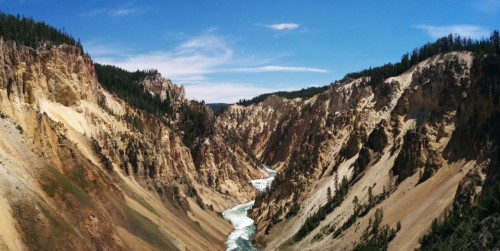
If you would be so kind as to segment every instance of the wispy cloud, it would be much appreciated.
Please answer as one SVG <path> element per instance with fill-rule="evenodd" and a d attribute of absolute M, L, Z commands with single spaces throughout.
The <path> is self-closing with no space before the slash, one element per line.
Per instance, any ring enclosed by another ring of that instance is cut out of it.
<path fill-rule="evenodd" d="M 103 16 L 116 17 L 120 17 L 134 15 L 146 12 L 147 8 L 141 7 L 125 7 L 121 8 L 104 8 L 94 9 L 81 15 L 88 17 Z"/>
<path fill-rule="evenodd" d="M 479 0 L 473 3 L 477 10 L 478 10 L 485 13 L 497 13 L 499 10 L 500 12 L 500 0 Z"/>
<path fill-rule="evenodd" d="M 299 28 L 300 26 L 299 24 L 293 23 L 281 23 L 277 24 L 265 25 L 267 27 L 271 29 L 280 31 L 287 30 L 294 30 Z"/>
<path fill-rule="evenodd" d="M 103 43 L 96 39 L 85 42 L 85 50 L 91 52 L 93 57 L 95 58 L 116 57 L 121 57 L 126 56 L 129 49 L 124 46 L 120 44 L 112 43 Z"/>
<path fill-rule="evenodd" d="M 250 84 L 234 83 L 216 83 L 211 79 L 212 75 L 225 73 L 232 74 L 256 74 L 270 72 L 305 73 L 315 74 L 329 72 L 324 69 L 300 66 L 281 66 L 275 63 L 276 59 L 271 55 L 264 57 L 243 54 L 235 50 L 230 38 L 217 35 L 213 29 L 194 37 L 182 41 L 174 49 L 162 51 L 153 51 L 145 53 L 135 54 L 126 49 L 114 44 L 100 44 L 94 40 L 84 44 L 86 49 L 92 56 L 96 62 L 115 65 L 131 71 L 139 69 L 158 69 L 166 77 L 177 83 L 185 85 L 189 98 L 203 99 L 208 102 L 231 102 L 243 98 L 249 98 L 266 92 L 277 91 Z"/>
<path fill-rule="evenodd" d="M 264 93 L 269 93 L 273 92 L 278 91 L 277 89 L 265 88 L 257 86 L 251 84 L 239 83 L 221 83 L 201 82 L 199 83 L 184 83 L 189 98 L 199 100 L 199 101 L 203 100 L 208 103 L 217 103 L 221 102 L 226 103 L 233 103 L 241 99 L 249 99 Z"/>
<path fill-rule="evenodd" d="M 483 27 L 476 25 L 454 25 L 444 26 L 422 25 L 418 25 L 414 27 L 424 31 L 433 38 L 439 38 L 445 36 L 449 34 L 459 34 L 464 37 L 469 37 L 473 38 L 478 39 L 489 36 L 489 30 Z"/>
<path fill-rule="evenodd" d="M 201 35 L 187 40 L 178 45 L 175 49 L 167 51 L 154 51 L 142 54 L 129 55 L 118 57 L 114 57 L 110 55 L 96 56 L 96 61 L 106 63 L 113 64 L 132 71 L 139 69 L 157 69 L 165 76 L 175 80 L 184 81 L 200 81 L 206 79 L 206 74 L 213 73 L 220 67 L 227 64 L 233 60 L 233 50 L 223 38 L 210 33 L 206 33 Z M 93 52 L 88 50 L 93 56 Z"/>
<path fill-rule="evenodd" d="M 208 74 L 221 73 L 254 73 L 277 72 L 287 72 L 292 73 L 296 72 L 323 73 L 329 72 L 327 70 L 318 68 L 299 66 L 289 66 L 271 65 L 269 59 L 265 59 L 261 57 L 249 55 L 236 55 L 232 46 L 225 37 L 219 36 L 210 31 L 186 40 L 180 43 L 176 48 L 166 51 L 154 51 L 141 54 L 134 54 L 130 55 L 125 53 L 127 50 L 115 45 L 100 45 L 92 41 L 85 44 L 86 49 L 93 57 L 98 62 L 116 65 L 128 70 L 147 69 L 153 68 L 158 70 L 167 77 L 179 81 L 202 81 L 208 79 Z"/>
<path fill-rule="evenodd" d="M 255 73 L 276 72 L 297 72 L 322 73 L 326 73 L 329 71 L 327 70 L 318 68 L 304 67 L 292 67 L 284 66 L 270 65 L 268 66 L 252 67 L 228 69 L 228 71 L 236 72 L 251 73 Z"/>

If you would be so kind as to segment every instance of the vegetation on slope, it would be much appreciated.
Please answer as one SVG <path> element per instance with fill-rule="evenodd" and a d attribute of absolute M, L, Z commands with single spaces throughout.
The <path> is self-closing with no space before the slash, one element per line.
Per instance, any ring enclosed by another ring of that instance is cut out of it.
<path fill-rule="evenodd" d="M 54 45 L 66 44 L 78 47 L 83 50 L 81 43 L 68 34 L 63 30 L 55 28 L 43 22 L 37 22 L 30 18 L 22 17 L 18 15 L 16 16 L 0 12 L 0 35 L 5 40 L 10 40 L 14 41 L 18 44 L 34 48 L 38 48 L 48 42 Z"/>
<path fill-rule="evenodd" d="M 194 101 L 190 101 L 189 103 L 185 103 L 181 106 L 181 110 L 180 117 L 178 125 L 179 129 L 183 131 L 183 138 L 184 144 L 192 149 L 198 141 L 198 139 L 210 136 L 213 132 L 214 128 L 214 119 L 213 115 L 209 110 L 209 109 L 203 102 L 201 103 Z"/>
<path fill-rule="evenodd" d="M 397 225 L 397 229 L 393 229 L 386 225 L 380 227 L 383 217 L 383 209 L 377 208 L 375 214 L 375 218 L 372 222 L 372 218 L 370 218 L 370 224 L 365 231 L 361 240 L 361 243 L 357 244 L 354 248 L 355 251 L 382 250 L 387 250 L 389 242 L 394 238 L 401 227 L 400 221 Z"/>
<path fill-rule="evenodd" d="M 299 241 L 309 234 L 313 230 L 325 219 L 327 215 L 331 213 L 337 207 L 342 203 L 346 196 L 348 192 L 349 187 L 349 183 L 345 175 L 339 186 L 336 187 L 335 197 L 330 195 L 329 196 L 327 203 L 319 208 L 319 210 L 314 213 L 306 219 L 306 220 L 299 230 L 294 236 L 294 241 Z"/>
<path fill-rule="evenodd" d="M 139 84 L 148 76 L 157 74 L 157 70 L 150 70 L 130 72 L 115 66 L 109 65 L 102 65 L 95 62 L 95 68 L 98 80 L 103 88 L 114 94 L 134 107 L 148 112 L 155 115 L 165 115 L 163 114 L 171 115 L 173 114 L 173 110 L 171 102 L 167 95 L 166 99 L 162 101 L 159 95 L 152 95 Z"/>
<path fill-rule="evenodd" d="M 98 80 L 104 88 L 129 104 L 133 107 L 147 112 L 153 115 L 160 117 L 166 116 L 174 120 L 179 115 L 176 125 L 183 134 L 183 138 L 185 145 L 192 148 L 197 139 L 211 135 L 213 128 L 213 122 L 212 115 L 203 102 L 189 101 L 191 102 L 183 102 L 178 109 L 174 109 L 173 101 L 167 92 L 166 98 L 162 101 L 159 95 L 153 95 L 143 88 L 141 82 L 146 78 L 157 74 L 157 70 L 147 70 L 131 72 L 112 65 L 102 65 L 95 62 L 95 67 Z M 129 121 L 138 129 L 142 127 L 140 121 L 132 119 Z"/>
<path fill-rule="evenodd" d="M 466 206 L 462 208 L 456 208 L 441 222 L 434 220 L 432 226 L 431 231 L 421 239 L 421 250 L 495 250 L 500 249 L 500 184 L 498 181 L 495 186 L 491 187 L 491 190 L 481 195 L 476 206 Z"/>

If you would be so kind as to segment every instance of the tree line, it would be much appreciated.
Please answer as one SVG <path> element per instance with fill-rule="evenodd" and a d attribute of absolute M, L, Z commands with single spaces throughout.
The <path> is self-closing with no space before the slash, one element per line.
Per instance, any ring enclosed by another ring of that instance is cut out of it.
<path fill-rule="evenodd" d="M 491 34 L 490 38 L 485 38 L 478 40 L 474 40 L 469 37 L 463 37 L 458 34 L 454 35 L 450 34 L 449 35 L 438 39 L 434 42 L 430 42 L 419 48 L 414 49 L 411 53 L 407 53 L 402 56 L 400 62 L 394 63 L 388 63 L 380 66 L 346 74 L 343 80 L 350 78 L 370 77 L 369 85 L 373 87 L 379 84 L 388 77 L 400 75 L 418 63 L 430 57 L 443 53 L 455 51 L 469 51 L 477 53 L 495 53 L 500 54 L 500 36 L 498 30 L 494 30 Z M 242 99 L 237 102 L 238 105 L 247 106 L 262 102 L 269 96 L 274 95 L 290 99 L 297 98 L 303 98 L 307 99 L 328 89 L 330 85 L 320 87 L 311 87 L 295 91 L 284 92 L 286 91 L 262 94 L 251 99 Z"/>
<path fill-rule="evenodd" d="M 478 53 L 495 53 L 500 54 L 500 36 L 498 30 L 494 30 L 489 39 L 485 38 L 478 40 L 474 40 L 469 37 L 462 37 L 458 34 L 454 35 L 450 34 L 449 35 L 438 39 L 432 43 L 428 43 L 421 47 L 414 49 L 411 53 L 407 53 L 402 56 L 400 62 L 394 63 L 388 63 L 382 66 L 367 69 L 357 72 L 347 74 L 343 79 L 352 78 L 370 77 L 369 85 L 373 87 L 383 82 L 386 78 L 399 75 L 410 69 L 411 67 L 428 58 L 440 54 L 455 51 L 468 51 Z"/>
<path fill-rule="evenodd" d="M 79 40 L 75 40 L 72 36 L 68 34 L 62 29 L 57 29 L 43 22 L 39 22 L 35 21 L 31 18 L 27 18 L 23 16 L 7 14 L 0 11 L 0 35 L 5 40 L 10 40 L 14 41 L 18 44 L 34 48 L 37 48 L 43 45 L 47 42 L 51 43 L 48 45 L 55 45 L 66 44 L 78 47 L 83 51 L 83 47 Z"/>

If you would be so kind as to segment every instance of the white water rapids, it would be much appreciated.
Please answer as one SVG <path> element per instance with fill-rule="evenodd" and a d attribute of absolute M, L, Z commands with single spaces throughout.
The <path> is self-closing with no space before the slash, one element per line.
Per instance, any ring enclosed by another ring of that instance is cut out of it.
<path fill-rule="evenodd" d="M 226 244 L 227 251 L 239 250 L 237 251 L 257 250 L 251 242 L 256 232 L 256 227 L 253 220 L 248 215 L 248 211 L 254 206 L 254 200 L 244 204 L 240 204 L 223 212 L 222 214 L 224 218 L 229 220 L 235 229 L 228 237 Z M 265 192 L 270 186 L 276 174 L 276 171 L 272 170 L 269 166 L 263 165 L 264 171 L 268 173 L 269 177 L 264 179 L 251 180 L 252 185 L 261 193 Z"/>

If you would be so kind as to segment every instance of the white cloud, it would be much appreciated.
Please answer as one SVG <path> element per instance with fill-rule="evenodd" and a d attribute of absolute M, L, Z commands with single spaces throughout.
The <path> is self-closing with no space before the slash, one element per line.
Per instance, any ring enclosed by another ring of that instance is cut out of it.
<path fill-rule="evenodd" d="M 118 9 L 113 9 L 109 11 L 109 14 L 113 16 L 123 16 L 136 14 L 141 12 L 144 10 L 141 8 L 122 8 Z"/>
<path fill-rule="evenodd" d="M 327 73 L 328 71 L 324 69 L 317 68 L 303 67 L 290 67 L 284 66 L 271 65 L 267 66 L 253 67 L 242 68 L 228 69 L 228 71 L 238 72 L 249 73 L 255 73 L 274 72 L 296 72 L 323 73 Z"/>
<path fill-rule="evenodd" d="M 85 42 L 84 46 L 85 50 L 90 52 L 92 53 L 91 55 L 95 58 L 112 57 L 123 56 L 127 54 L 128 48 L 126 48 L 119 44 L 109 43 L 101 43 L 97 40 L 90 40 L 92 41 Z"/>
<path fill-rule="evenodd" d="M 249 84 L 235 83 L 213 83 L 201 82 L 203 83 L 189 84 L 190 83 L 183 85 L 185 86 L 188 98 L 195 99 L 199 101 L 203 100 L 207 103 L 234 103 L 241 99 L 250 99 L 261 94 L 266 93 L 274 92 L 279 90 L 267 88 L 260 87 Z"/>
<path fill-rule="evenodd" d="M 486 28 L 476 25 L 454 25 L 444 26 L 422 25 L 417 25 L 416 28 L 424 31 L 433 38 L 438 38 L 452 34 L 459 34 L 464 37 L 469 37 L 473 38 L 478 39 L 489 36 L 489 32 Z"/>
<path fill-rule="evenodd" d="M 500 0 L 479 0 L 474 3 L 475 6 L 479 11 L 487 13 L 495 13 L 499 11 L 500 11 Z"/>
<path fill-rule="evenodd" d="M 300 25 L 295 23 L 282 23 L 278 24 L 266 25 L 266 27 L 271 28 L 271 29 L 280 31 L 285 30 L 293 30 L 299 28 Z"/>
<path fill-rule="evenodd" d="M 81 15 L 89 17 L 102 16 L 118 17 L 127 16 L 128 16 L 142 13 L 146 11 L 146 9 L 141 7 L 125 7 L 123 8 L 105 8 L 95 9 Z"/>

